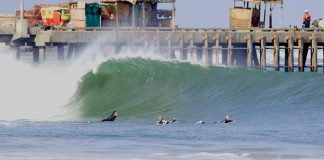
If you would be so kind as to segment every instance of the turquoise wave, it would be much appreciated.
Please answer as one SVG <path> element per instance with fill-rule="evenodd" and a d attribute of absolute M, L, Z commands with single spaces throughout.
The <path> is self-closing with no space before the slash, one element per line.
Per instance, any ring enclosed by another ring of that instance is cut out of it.
<path fill-rule="evenodd" d="M 257 120 L 268 119 L 289 121 L 290 120 L 299 121 L 308 120 L 307 116 L 301 115 L 309 115 L 319 118 L 318 114 L 323 113 L 324 95 L 324 82 L 323 75 L 311 73 L 299 73 L 265 72 L 240 68 L 205 67 L 187 63 L 167 62 L 137 58 L 128 58 L 130 59 L 109 60 L 101 65 L 96 72 L 90 72 L 83 76 L 79 83 L 79 87 L 73 102 L 81 105 L 80 111 L 83 118 L 102 118 L 110 114 L 114 110 L 118 110 L 121 119 L 156 119 L 158 115 L 163 115 L 169 118 L 175 117 L 183 119 L 190 122 L 202 119 L 211 121 L 216 120 L 221 120 L 224 116 L 228 114 L 243 121 L 250 122 Z"/>

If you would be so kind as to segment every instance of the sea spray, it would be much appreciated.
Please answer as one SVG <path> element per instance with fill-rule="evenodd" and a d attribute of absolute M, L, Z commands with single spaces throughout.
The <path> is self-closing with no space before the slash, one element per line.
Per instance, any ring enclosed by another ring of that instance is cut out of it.
<path fill-rule="evenodd" d="M 77 89 L 77 83 L 83 75 L 91 70 L 95 70 L 98 65 L 102 63 L 105 59 L 101 57 L 96 60 L 89 58 L 89 54 L 83 54 L 83 56 L 76 60 L 64 63 L 62 62 L 38 64 L 39 65 L 32 65 L 21 61 L 17 61 L 13 58 L 13 54 L 11 50 L 2 47 L 0 51 L 0 71 L 1 75 L 0 84 L 0 95 L 1 99 L 0 104 L 0 120 L 17 120 L 21 119 L 32 120 L 45 120 L 49 121 L 56 120 L 64 120 L 75 119 L 78 115 L 78 110 L 72 107 L 67 105 Z"/>

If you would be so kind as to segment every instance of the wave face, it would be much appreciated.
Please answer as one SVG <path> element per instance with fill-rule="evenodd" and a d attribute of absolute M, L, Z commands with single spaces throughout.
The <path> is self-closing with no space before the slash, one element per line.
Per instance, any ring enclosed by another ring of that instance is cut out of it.
<path fill-rule="evenodd" d="M 299 123 L 310 120 L 316 121 L 322 118 L 324 99 L 324 86 L 323 75 L 310 73 L 296 73 L 292 74 L 275 72 L 261 72 L 256 70 L 224 68 L 216 67 L 204 67 L 187 63 L 164 62 L 156 60 L 152 60 L 136 58 L 127 58 L 129 59 L 109 60 L 101 65 L 96 72 L 90 72 L 83 76 L 80 82 L 74 102 L 81 104 L 81 116 L 85 118 L 101 118 L 110 114 L 113 110 L 117 110 L 123 119 L 155 119 L 158 115 L 163 115 L 169 118 L 175 117 L 192 122 L 199 120 L 213 121 L 220 120 L 228 114 L 241 121 L 262 123 L 266 118 L 268 123 L 275 121 Z"/>

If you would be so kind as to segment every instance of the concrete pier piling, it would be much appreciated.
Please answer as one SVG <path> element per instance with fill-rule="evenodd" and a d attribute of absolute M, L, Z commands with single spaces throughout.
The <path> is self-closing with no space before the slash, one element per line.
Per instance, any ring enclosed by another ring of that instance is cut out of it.
<path fill-rule="evenodd" d="M 74 31 L 60 30 L 62 31 L 48 31 L 30 30 L 29 38 L 14 39 L 14 33 L 0 34 L 0 40 L 7 44 L 15 44 L 16 54 L 17 59 L 24 55 L 24 51 L 18 48 L 23 45 L 34 47 L 33 52 L 34 62 L 44 62 L 46 58 L 46 50 L 47 47 L 57 46 L 57 54 L 58 60 L 62 60 L 74 58 L 81 54 L 86 46 L 95 43 L 96 38 L 103 40 L 99 44 L 115 47 L 115 53 L 110 52 L 106 54 L 116 54 L 120 52 L 123 47 L 134 46 L 140 49 L 144 52 L 148 52 L 149 49 L 171 59 L 177 59 L 181 61 L 187 61 L 198 62 L 205 65 L 222 65 L 231 67 L 234 66 L 245 66 L 249 68 L 258 68 L 264 70 L 268 70 L 292 72 L 296 71 L 301 72 L 307 71 L 318 72 L 324 67 L 318 62 L 322 62 L 323 56 L 318 54 L 319 50 L 323 49 L 324 41 L 324 30 L 318 29 L 260 29 L 238 30 L 219 28 L 160 28 L 156 27 L 150 28 L 116 28 L 112 29 L 102 28 L 90 28 Z M 68 48 L 66 57 L 64 48 L 67 44 Z M 283 57 L 284 63 L 279 62 Z M 309 52 L 311 56 L 307 56 Z"/>

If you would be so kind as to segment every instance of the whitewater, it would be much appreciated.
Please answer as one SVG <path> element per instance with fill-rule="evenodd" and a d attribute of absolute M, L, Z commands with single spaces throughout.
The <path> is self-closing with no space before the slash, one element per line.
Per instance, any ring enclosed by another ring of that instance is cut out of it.
<path fill-rule="evenodd" d="M 104 57 L 99 46 L 93 45 L 84 50 L 81 58 L 68 62 L 50 62 L 37 65 L 15 60 L 12 51 L 4 47 L 0 49 L 0 154 L 0 159 L 43 159 L 56 160 L 79 159 L 140 159 L 184 159 L 203 160 L 207 159 L 252 160 L 264 159 L 275 160 L 280 159 L 291 160 L 296 159 L 319 160 L 324 158 L 324 128 L 322 124 L 324 109 L 324 84 L 323 75 L 315 73 L 290 73 L 261 71 L 252 69 L 205 66 L 193 61 L 180 62 L 167 60 L 153 51 L 149 53 L 125 49 L 118 55 Z M 163 115 L 169 120 L 176 116 L 178 123 L 173 125 L 156 125 L 157 117 Z M 114 109 L 120 113 L 115 123 L 99 123 L 100 120 L 110 114 Z M 220 122 L 228 114 L 237 122 L 232 124 L 215 124 L 211 122 Z M 194 123 L 200 120 L 209 122 L 203 126 Z"/>

